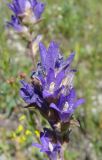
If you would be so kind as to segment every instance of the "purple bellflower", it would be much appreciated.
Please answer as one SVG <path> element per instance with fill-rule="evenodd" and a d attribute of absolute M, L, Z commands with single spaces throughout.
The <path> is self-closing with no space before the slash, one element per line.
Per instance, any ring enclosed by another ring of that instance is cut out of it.
<path fill-rule="evenodd" d="M 20 16 L 24 16 L 28 10 L 29 10 L 31 6 L 29 0 L 13 0 L 12 3 L 8 4 L 9 8 L 12 10 L 15 15 Z"/>
<path fill-rule="evenodd" d="M 55 42 L 51 42 L 47 52 L 45 47 L 41 42 L 39 45 L 40 53 L 42 66 L 44 71 L 46 75 L 45 77 L 41 77 L 41 79 L 43 86 L 43 98 L 52 97 L 50 98 L 58 96 L 62 91 L 65 86 L 68 86 L 64 91 L 64 93 L 66 89 L 68 92 L 68 87 L 71 87 L 74 73 L 70 70 L 70 64 L 74 57 L 74 53 L 71 54 L 69 58 L 65 61 L 63 59 L 60 54 L 59 48 L 57 44 Z"/>
<path fill-rule="evenodd" d="M 8 4 L 9 7 L 11 11 L 12 11 L 14 15 L 12 17 L 15 17 L 16 21 L 15 21 L 11 18 L 11 22 L 9 22 L 10 25 L 9 26 L 14 28 L 17 32 L 21 32 L 22 28 L 22 24 L 23 26 L 23 30 L 24 28 L 24 24 L 26 27 L 26 24 L 33 23 L 37 23 L 41 18 L 42 13 L 44 12 L 45 4 L 37 0 L 12 0 L 12 2 Z"/>
<path fill-rule="evenodd" d="M 71 117 L 73 114 L 75 110 L 80 104 L 84 103 L 84 100 L 82 99 L 77 100 L 77 98 L 73 84 L 73 80 L 75 72 L 75 70 L 71 69 L 71 64 L 73 60 L 75 54 L 71 53 L 69 57 L 65 60 L 61 56 L 59 49 L 59 47 L 55 42 L 51 42 L 48 51 L 45 47 L 43 43 L 40 43 L 39 46 L 41 61 L 37 66 L 37 70 L 33 72 L 32 77 L 33 81 L 32 84 L 29 84 L 33 90 L 33 95 L 28 94 L 29 91 L 29 93 L 31 92 L 32 93 L 29 88 L 29 86 L 28 88 L 23 85 L 23 86 L 20 91 L 20 94 L 22 98 L 23 98 L 25 102 L 28 102 L 28 105 L 35 105 L 39 109 L 40 107 L 40 110 L 43 116 L 48 120 L 51 125 L 55 125 L 55 123 L 64 123 L 69 122 Z"/>
<path fill-rule="evenodd" d="M 41 107 L 42 102 L 39 96 L 39 94 L 37 94 L 37 92 L 34 87 L 30 84 L 29 84 L 22 80 L 21 82 L 23 86 L 20 90 L 20 94 L 23 99 L 27 104 L 31 104 L 36 105 L 40 107 Z"/>
<path fill-rule="evenodd" d="M 51 102 L 50 107 L 54 109 L 58 112 L 60 119 L 60 121 L 65 122 L 67 122 L 70 118 L 74 112 L 77 107 L 83 103 L 84 103 L 84 99 L 81 98 L 81 99 L 76 100 L 76 98 L 75 89 L 72 88 L 68 96 L 62 95 L 64 94 L 60 95 L 60 97 L 57 103 L 57 104 L 52 103 Z"/>
<path fill-rule="evenodd" d="M 9 7 L 13 12 L 13 13 L 19 17 L 29 16 L 27 15 L 31 16 L 29 14 L 33 15 L 32 14 L 32 12 L 36 19 L 39 19 L 40 18 L 42 13 L 43 13 L 45 6 L 45 4 L 39 1 L 35 0 L 13 0 L 12 3 L 11 3 L 8 5 Z"/>
<path fill-rule="evenodd" d="M 16 31 L 20 33 L 23 33 L 28 32 L 28 28 L 25 26 L 21 25 L 19 19 L 15 16 L 12 15 L 11 17 L 11 21 L 7 23 L 7 27 L 11 27 Z"/>
<path fill-rule="evenodd" d="M 50 130 L 45 130 L 45 131 L 40 133 L 40 138 L 41 144 L 35 143 L 33 143 L 33 147 L 34 146 L 40 149 L 40 151 L 46 153 L 47 155 L 50 159 L 51 160 L 57 160 L 58 154 L 60 152 L 61 148 L 61 144 L 58 142 L 54 142 L 53 138 L 50 132 L 48 131 Z"/>

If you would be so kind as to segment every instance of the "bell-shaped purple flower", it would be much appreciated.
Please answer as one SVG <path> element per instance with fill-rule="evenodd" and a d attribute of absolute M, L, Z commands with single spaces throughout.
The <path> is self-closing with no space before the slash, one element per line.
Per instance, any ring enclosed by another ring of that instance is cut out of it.
<path fill-rule="evenodd" d="M 56 42 L 52 41 L 51 42 L 48 49 L 46 49 L 46 48 L 42 42 L 39 43 L 39 48 L 41 60 L 42 66 L 45 70 L 46 71 L 48 72 L 50 68 L 55 69 L 55 68 L 58 69 L 60 68 L 61 70 L 62 67 L 66 69 L 67 68 L 70 66 L 74 58 L 75 54 L 76 53 L 71 53 L 69 57 L 68 57 L 65 61 L 61 55 L 60 51 L 59 46 Z"/>
<path fill-rule="evenodd" d="M 40 43 L 39 46 L 41 62 L 37 64 L 37 70 L 33 72 L 32 76 L 33 82 L 32 84 L 34 95 L 33 97 L 36 98 L 36 103 L 42 110 L 41 109 L 41 114 L 47 119 L 52 126 L 54 126 L 54 123 L 65 123 L 70 121 L 70 119 L 76 108 L 84 102 L 84 100 L 82 99 L 77 100 L 77 98 L 74 87 L 73 82 L 74 75 L 76 70 L 73 70 L 71 67 L 72 62 L 75 55 L 74 53 L 71 53 L 69 57 L 65 60 L 61 56 L 58 44 L 52 41 L 50 44 L 48 49 L 47 50 L 43 43 Z M 26 101 L 24 97 L 25 93 L 25 91 L 21 89 L 22 97 L 22 98 Z M 31 97 L 29 103 L 31 103 L 32 98 Z M 26 91 L 30 89 L 27 89 L 26 87 Z M 38 97 L 38 98 L 35 97 L 39 96 Z"/>
<path fill-rule="evenodd" d="M 11 17 L 11 21 L 9 22 L 7 22 L 7 27 L 11 27 L 16 31 L 20 33 L 27 33 L 28 32 L 28 28 L 25 26 L 21 25 L 20 21 L 17 17 L 12 15 Z"/>
<path fill-rule="evenodd" d="M 33 143 L 33 147 L 34 146 L 40 149 L 40 151 L 46 153 L 51 160 L 57 160 L 58 153 L 60 152 L 61 148 L 61 144 L 60 143 L 55 141 L 54 143 L 53 138 L 51 132 L 48 131 L 50 130 L 46 130 L 43 132 L 41 132 L 40 137 L 41 144 L 35 143 Z"/>
<path fill-rule="evenodd" d="M 43 13 L 45 8 L 45 4 L 39 1 L 40 2 L 36 2 L 38 3 L 33 7 L 33 12 L 35 16 L 36 19 L 40 19 L 42 14 Z"/>
<path fill-rule="evenodd" d="M 41 60 L 41 64 L 46 76 L 42 76 L 41 81 L 42 81 L 43 91 L 43 97 L 45 98 L 49 98 L 56 97 L 62 92 L 62 88 L 64 93 L 64 94 L 68 94 L 67 93 L 71 86 L 72 88 L 73 86 L 73 81 L 74 73 L 70 68 L 70 66 L 71 64 L 75 54 L 73 53 L 69 56 L 67 60 L 64 60 L 60 53 L 59 47 L 56 43 L 52 41 L 49 46 L 48 51 L 45 47 L 43 43 L 40 43 L 39 46 Z M 64 88 L 66 89 L 63 89 Z"/>
<path fill-rule="evenodd" d="M 30 84 L 22 80 L 21 83 L 23 85 L 20 90 L 20 95 L 25 102 L 30 105 L 31 104 L 38 106 L 36 107 L 41 107 L 42 106 L 42 102 L 41 98 L 37 92 L 36 88 L 35 88 Z"/>
<path fill-rule="evenodd" d="M 20 16 L 24 16 L 31 7 L 31 5 L 29 1 L 30 0 L 12 0 L 12 3 L 8 4 L 9 8 L 13 11 L 15 15 Z"/>
<path fill-rule="evenodd" d="M 13 0 L 12 3 L 8 4 L 9 7 L 18 18 L 19 16 L 21 20 L 22 19 L 23 21 L 28 20 L 32 21 L 40 19 L 45 7 L 45 4 L 37 0 Z"/>
<path fill-rule="evenodd" d="M 11 16 L 11 21 L 7 23 L 9 24 L 6 26 L 13 27 L 17 32 L 21 32 L 27 30 L 28 32 L 28 24 L 34 24 L 39 22 L 41 18 L 42 13 L 44 12 L 45 4 L 37 0 L 12 0 L 12 2 L 8 4 L 8 6 L 11 10 L 13 12 L 13 16 Z"/>
<path fill-rule="evenodd" d="M 76 109 L 77 107 L 85 102 L 84 98 L 83 100 L 82 98 L 77 100 L 76 93 L 75 94 L 75 90 L 73 87 L 70 91 L 70 93 L 66 96 L 62 95 L 64 94 L 60 95 L 58 102 L 57 100 L 57 104 L 51 103 L 50 106 L 52 108 L 58 112 L 60 119 L 60 121 L 65 122 L 69 121 L 69 120 Z"/>

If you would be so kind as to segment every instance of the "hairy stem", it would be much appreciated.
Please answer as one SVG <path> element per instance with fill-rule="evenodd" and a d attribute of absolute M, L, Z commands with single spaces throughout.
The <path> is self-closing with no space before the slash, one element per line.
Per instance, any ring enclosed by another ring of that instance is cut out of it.
<path fill-rule="evenodd" d="M 64 160 L 64 148 L 63 146 L 58 155 L 58 159 L 56 160 Z"/>

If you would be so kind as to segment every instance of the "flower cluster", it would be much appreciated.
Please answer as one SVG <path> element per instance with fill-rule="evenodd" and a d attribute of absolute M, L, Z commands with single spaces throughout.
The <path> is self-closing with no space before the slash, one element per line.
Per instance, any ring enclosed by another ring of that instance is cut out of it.
<path fill-rule="evenodd" d="M 27 27 L 29 23 L 37 23 L 40 19 L 45 7 L 45 4 L 37 0 L 13 0 L 12 3 L 8 4 L 8 5 L 10 9 L 13 13 L 12 17 L 11 15 L 11 20 L 12 21 L 8 22 L 8 27 L 12 27 L 15 31 L 20 32 L 26 32 L 28 31 L 28 27 Z"/>
<path fill-rule="evenodd" d="M 44 128 L 44 131 L 40 133 L 40 138 L 41 144 L 33 143 L 33 146 L 40 148 L 40 151 L 46 153 L 51 160 L 57 160 L 60 154 L 60 160 L 61 158 L 61 152 L 63 144 L 69 142 L 70 126 L 73 120 L 73 114 L 77 107 L 83 103 L 84 103 L 84 99 L 77 99 L 76 91 L 73 84 L 73 80 L 76 70 L 77 69 L 72 69 L 71 65 L 75 55 L 75 53 L 71 53 L 67 59 L 64 59 L 60 51 L 59 46 L 56 42 L 52 41 L 47 49 L 43 43 L 39 42 L 40 59 L 37 65 L 36 70 L 32 72 L 31 78 L 31 82 L 26 82 L 25 80 L 21 80 L 20 96 L 27 104 L 26 108 L 33 107 L 39 111 L 44 118 L 49 122 L 51 129 Z M 12 27 L 16 31 L 20 33 L 26 33 L 24 32 L 30 33 L 30 43 L 28 39 L 29 46 L 32 46 L 33 41 L 31 31 L 29 28 L 30 25 L 38 22 L 41 18 L 41 14 L 44 12 L 45 4 L 37 0 L 14 0 L 8 5 L 13 13 L 11 17 L 11 21 L 8 23 L 8 27 Z M 32 47 L 30 51 L 32 52 Z"/>
<path fill-rule="evenodd" d="M 52 129 L 52 131 L 47 130 L 42 133 L 41 134 L 41 145 L 37 145 L 37 144 L 34 146 L 38 146 L 41 150 L 41 151 L 46 153 L 52 158 L 54 154 L 56 158 L 58 152 L 60 152 L 62 143 L 70 141 L 69 140 L 69 135 L 70 129 L 69 131 L 70 122 L 72 118 L 72 116 L 76 108 L 83 103 L 84 103 L 84 99 L 77 99 L 76 93 L 73 84 L 73 79 L 76 71 L 75 69 L 71 69 L 71 64 L 75 55 L 74 53 L 71 53 L 69 57 L 66 60 L 61 56 L 58 44 L 52 41 L 50 44 L 48 49 L 46 49 L 46 48 L 42 42 L 39 43 L 40 59 L 41 59 L 39 63 L 37 65 L 37 70 L 32 72 L 31 79 L 32 79 L 31 83 L 28 83 L 23 80 L 21 81 L 22 85 L 21 89 L 20 90 L 20 94 L 23 99 L 28 105 L 27 107 L 33 106 L 40 111 L 41 114 L 46 118 L 50 125 Z"/>

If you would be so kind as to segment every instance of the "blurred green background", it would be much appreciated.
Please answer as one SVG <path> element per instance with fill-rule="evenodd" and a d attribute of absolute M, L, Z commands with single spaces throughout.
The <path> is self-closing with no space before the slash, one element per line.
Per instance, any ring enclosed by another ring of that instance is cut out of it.
<path fill-rule="evenodd" d="M 78 93 L 78 97 L 84 97 L 86 101 L 85 105 L 79 107 L 76 112 L 76 116 L 79 120 L 81 125 L 79 129 L 74 127 L 70 138 L 70 142 L 65 152 L 65 160 L 102 160 L 102 57 L 102 0 L 99 1 L 95 0 L 77 0 L 59 0 L 53 1 L 49 0 L 45 0 L 46 4 L 45 12 L 43 15 L 44 19 L 39 25 L 35 26 L 35 34 L 42 34 L 43 40 L 47 46 L 51 40 L 55 40 L 60 43 L 61 49 L 65 56 L 69 55 L 71 51 L 75 51 L 76 53 L 75 59 L 73 65 L 78 71 L 75 78 L 75 85 Z M 11 13 L 6 5 L 6 1 L 2 0 L 0 2 L 0 21 L 1 19 L 0 28 L 0 160 L 43 160 L 43 154 L 38 152 L 39 150 L 31 146 L 32 142 L 38 139 L 39 135 L 37 123 L 33 120 L 28 111 L 22 107 L 26 104 L 22 101 L 19 96 L 19 90 L 20 86 L 19 81 L 20 80 L 19 76 L 21 73 L 25 74 L 29 79 L 33 65 L 30 56 L 25 53 L 26 43 L 20 40 L 18 36 L 12 31 L 9 32 L 5 30 L 5 25 L 6 21 L 10 19 Z M 46 122 L 40 118 L 44 125 Z"/>

